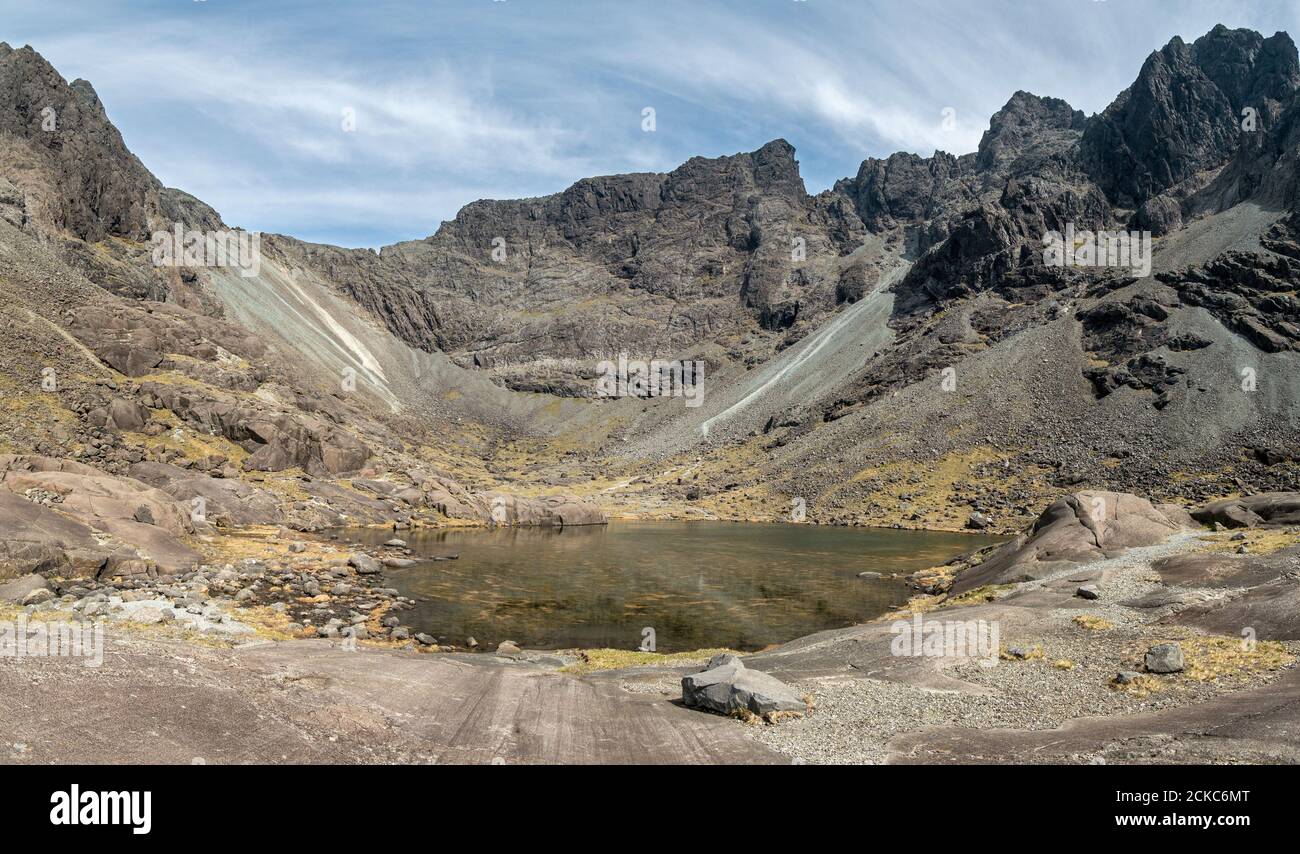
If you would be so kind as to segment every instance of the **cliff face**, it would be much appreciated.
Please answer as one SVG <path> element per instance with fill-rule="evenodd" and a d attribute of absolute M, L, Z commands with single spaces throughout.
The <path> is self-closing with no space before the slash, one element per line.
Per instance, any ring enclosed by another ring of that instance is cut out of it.
<path fill-rule="evenodd" d="M 975 153 L 872 157 L 823 194 L 807 194 L 792 145 L 777 139 L 750 153 L 690 160 L 668 173 L 595 176 L 547 198 L 472 202 L 430 237 L 370 252 L 265 236 L 266 271 L 249 281 L 202 268 L 158 268 L 149 262 L 147 239 L 155 228 L 223 228 L 220 217 L 199 200 L 162 186 L 125 147 L 88 83 L 67 83 L 33 50 L 0 47 L 0 222 L 114 297 L 170 302 L 191 313 L 194 329 L 230 321 L 275 344 L 262 373 L 287 387 L 313 389 L 290 408 L 328 411 L 338 427 L 360 416 L 327 400 L 337 371 L 352 367 L 377 388 L 381 407 L 462 417 L 477 425 L 600 442 L 614 433 L 651 436 L 628 452 L 659 456 L 695 451 L 705 431 L 713 444 L 771 433 L 735 481 L 852 508 L 869 495 L 855 475 L 880 462 L 961 450 L 993 438 L 1015 450 L 1014 462 L 1141 492 L 1169 481 L 1175 465 L 1208 472 L 1249 471 L 1253 482 L 1293 486 L 1294 468 L 1255 465 L 1257 445 L 1270 460 L 1300 413 L 1300 327 L 1297 192 L 1300 187 L 1300 63 L 1290 37 L 1218 27 L 1189 45 L 1176 38 L 1147 59 L 1132 85 L 1092 118 L 1058 99 L 1017 91 L 994 116 Z M 592 401 L 596 363 L 621 352 L 633 358 L 701 358 L 707 365 L 709 403 L 686 412 Z M 1154 238 L 1150 270 L 1045 264 L 1044 236 L 1072 229 L 1077 236 L 1098 230 L 1148 231 Z M 1234 371 L 1245 366 L 1275 378 L 1266 395 L 1242 398 Z M 930 386 L 948 368 L 962 379 L 961 407 Z M 73 323 L 95 352 L 130 330 L 99 330 Z M 1231 488 L 1215 474 L 1193 492 Z"/>

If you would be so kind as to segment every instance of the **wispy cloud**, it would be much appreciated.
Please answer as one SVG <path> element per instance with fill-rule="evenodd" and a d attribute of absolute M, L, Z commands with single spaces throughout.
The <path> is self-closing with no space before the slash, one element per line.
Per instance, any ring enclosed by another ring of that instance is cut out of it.
<path fill-rule="evenodd" d="M 1218 22 L 1263 30 L 1300 29 L 1300 6 L 1286 1 L 1158 0 L 1138 4 L 1068 0 L 1041 3 L 836 0 L 660 0 L 641 2 L 506 0 L 379 0 L 367 3 L 139 0 L 9 0 L 0 39 L 33 44 L 67 76 L 91 79 L 134 152 L 163 180 L 208 201 L 233 225 L 366 246 L 425 236 L 476 198 L 534 196 L 557 191 L 588 174 L 669 169 L 689 157 L 749 151 L 780 135 L 795 144 L 810 191 L 856 171 L 861 158 L 899 151 L 973 151 L 991 115 L 1017 88 L 1062 97 L 1088 112 L 1100 110 L 1132 80 L 1144 57 L 1175 34 L 1193 39 Z M 657 109 L 656 132 L 642 132 L 641 109 Z M 345 109 L 355 113 L 355 130 L 343 130 Z"/>

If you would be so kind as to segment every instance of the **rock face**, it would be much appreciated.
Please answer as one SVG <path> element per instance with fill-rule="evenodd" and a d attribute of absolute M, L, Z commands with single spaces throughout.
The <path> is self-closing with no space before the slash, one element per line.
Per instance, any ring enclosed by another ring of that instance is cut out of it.
<path fill-rule="evenodd" d="M 89 528 L 49 508 L 16 494 L 0 489 L 0 579 L 13 578 L 27 573 L 50 572 L 72 575 L 94 575 L 107 558 L 109 550 L 101 546 Z"/>
<path fill-rule="evenodd" d="M 1083 491 L 1059 499 L 1046 509 L 1028 533 L 1020 535 L 989 556 L 984 562 L 960 575 L 952 586 L 952 593 L 957 594 L 985 585 L 1031 580 L 1074 563 L 1082 563 L 1115 555 L 1128 548 L 1157 544 L 1183 528 L 1180 522 L 1157 509 L 1147 500 L 1128 494 L 1100 491 Z"/>
<path fill-rule="evenodd" d="M 47 580 L 41 575 L 31 574 L 16 578 L 10 581 L 0 583 L 0 601 L 15 602 L 22 602 L 31 595 L 43 591 L 49 591 L 50 586 Z"/>
<path fill-rule="evenodd" d="M 16 495 L 33 494 L 48 495 L 57 512 L 81 524 L 75 530 L 89 537 L 91 529 L 101 531 L 168 570 L 178 570 L 196 565 L 200 556 L 184 542 L 184 537 L 194 531 L 189 510 L 165 493 L 133 479 L 116 477 L 85 465 L 43 457 L 0 455 L 0 487 Z M 43 517 L 29 521 L 43 530 L 48 523 Z M 107 552 L 91 536 L 90 541 L 101 556 Z M 90 549 L 83 537 L 73 549 Z M 100 556 L 97 566 L 105 561 Z"/>
<path fill-rule="evenodd" d="M 786 685 L 768 674 L 748 669 L 739 658 L 733 655 L 720 655 L 713 658 L 702 672 L 682 677 L 683 701 L 687 706 L 723 714 L 735 714 L 743 711 L 762 716 L 780 712 L 805 712 L 808 705 Z"/>
<path fill-rule="evenodd" d="M 1249 489 L 1300 489 L 1300 470 L 1289 450 L 1300 408 L 1293 361 L 1300 352 L 1299 65 L 1292 39 L 1218 27 L 1189 45 L 1176 38 L 1152 56 L 1104 113 L 1090 118 L 1058 98 L 1016 91 L 992 117 L 976 152 L 871 158 L 825 193 L 807 194 L 793 147 L 782 139 L 728 157 L 694 158 L 665 173 L 593 176 L 547 198 L 474 202 L 430 237 L 368 252 L 266 236 L 262 304 L 210 270 L 155 268 L 142 242 L 157 227 L 224 228 L 216 211 L 159 183 L 125 148 L 88 83 L 66 83 L 34 50 L 0 48 L 0 351 L 5 371 L 35 394 L 39 366 L 52 366 L 65 385 L 42 404 L 66 409 L 42 431 L 0 412 L 6 447 L 48 456 L 75 446 L 82 460 L 118 478 L 144 462 L 187 467 L 214 480 L 257 482 L 263 474 L 305 474 L 292 505 L 264 518 L 313 529 L 350 520 L 390 521 L 427 506 L 458 519 L 515 524 L 598 524 L 600 511 L 573 499 L 521 499 L 412 478 L 390 494 L 335 484 L 341 476 L 374 482 L 424 463 L 438 429 L 482 429 L 489 449 L 521 429 L 542 437 L 579 435 L 584 464 L 636 455 L 685 457 L 761 428 L 771 441 L 745 449 L 736 469 L 778 494 L 828 496 L 815 521 L 867 521 L 863 508 L 906 499 L 856 475 L 879 466 L 997 449 L 1007 470 L 1036 473 L 1033 491 L 986 472 L 978 508 L 970 501 L 946 525 L 1019 526 L 1040 506 L 1043 487 L 1093 486 L 1192 502 Z M 666 425 L 662 407 L 536 398 L 591 396 L 596 359 L 618 352 L 704 360 L 716 400 L 748 400 L 699 445 L 710 407 Z M 1067 229 L 1149 230 L 1161 237 L 1151 270 L 1050 265 L 1042 255 L 1044 235 Z M 791 399 L 766 412 L 756 378 L 824 330 L 836 360 L 798 362 L 787 376 Z M 168 477 L 168 495 L 212 500 L 228 522 L 264 516 L 250 492 Z M 363 367 L 362 379 L 392 375 L 391 414 L 344 390 L 320 353 Z M 222 451 L 192 460 L 160 445 L 164 428 L 222 444 Z M 1222 366 L 1258 364 L 1264 392 L 1247 398 Z M 833 333 L 853 337 L 865 316 L 876 339 L 840 349 Z M 312 326 L 320 337 L 265 334 L 280 321 Z M 960 406 L 932 378 L 947 368 L 959 379 Z M 647 437 L 625 455 L 612 449 L 611 435 Z M 415 393 L 426 378 L 440 384 L 437 400 Z M 704 497 L 696 483 L 672 497 Z M 55 108 L 48 131 L 42 104 Z"/>
<path fill-rule="evenodd" d="M 1247 30 L 1230 30 L 1221 24 L 1189 46 L 1177 37 L 1147 59 L 1135 83 L 1089 124 L 1081 142 L 1081 156 L 1089 171 L 1110 198 L 1123 207 L 1137 207 L 1154 196 L 1207 169 L 1222 163 L 1241 145 L 1243 108 L 1267 111 L 1289 98 L 1300 85 L 1300 67 L 1293 42 L 1282 32 L 1268 38 Z"/>

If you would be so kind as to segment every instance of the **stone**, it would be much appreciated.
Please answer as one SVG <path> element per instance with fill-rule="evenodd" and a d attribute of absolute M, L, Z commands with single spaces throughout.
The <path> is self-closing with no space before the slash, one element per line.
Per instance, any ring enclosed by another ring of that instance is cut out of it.
<path fill-rule="evenodd" d="M 417 642 L 425 646 L 432 646 L 436 645 L 436 639 L 433 637 L 425 633 L 417 633 L 414 637 Z"/>
<path fill-rule="evenodd" d="M 523 651 L 513 641 L 505 640 L 498 645 L 496 652 L 499 655 L 519 655 Z"/>
<path fill-rule="evenodd" d="M 683 703 L 688 707 L 707 710 L 723 714 L 735 714 L 743 711 L 762 716 L 778 712 L 806 712 L 807 704 L 783 683 L 766 673 L 748 669 L 738 657 L 725 654 L 713 657 L 705 670 L 682 678 Z"/>
<path fill-rule="evenodd" d="M 1143 661 L 1148 672 L 1163 674 L 1179 672 L 1184 670 L 1184 657 L 1180 646 L 1176 643 L 1167 643 L 1154 646 L 1148 650 Z"/>
<path fill-rule="evenodd" d="M 1096 600 L 1102 597 L 1096 585 L 1089 584 L 1081 586 L 1076 590 L 1076 596 L 1089 600 Z"/>
<path fill-rule="evenodd" d="M 1252 528 L 1262 524 L 1284 526 L 1300 522 L 1300 492 L 1271 492 L 1212 502 L 1192 512 L 1192 517 L 1198 522 L 1216 527 L 1233 528 Z"/>
<path fill-rule="evenodd" d="M 983 513 L 976 511 L 970 514 L 966 522 L 966 527 L 970 529 L 979 530 L 983 530 L 989 527 L 993 524 L 993 520 Z"/>
<path fill-rule="evenodd" d="M 1114 680 L 1116 684 L 1125 685 L 1133 683 L 1136 680 L 1141 678 L 1142 674 L 1134 671 L 1119 671 Z"/>
<path fill-rule="evenodd" d="M 361 553 L 357 553 L 350 556 L 347 563 L 354 568 L 359 575 L 367 575 L 378 574 L 382 571 L 380 563 L 374 558 Z"/>
<path fill-rule="evenodd" d="M 982 562 L 959 575 L 949 591 L 955 595 L 989 584 L 1013 583 L 1041 578 L 1075 564 L 1101 559 L 1129 548 L 1154 545 L 1183 529 L 1181 523 L 1156 509 L 1149 501 L 1127 493 L 1085 490 L 1057 499 L 1041 514 L 1029 532 L 1021 534 L 992 553 Z"/>
<path fill-rule="evenodd" d="M 42 590 L 51 590 L 50 584 L 43 576 L 36 574 L 29 574 L 12 580 L 0 583 L 0 601 L 21 602 L 32 593 Z"/>
<path fill-rule="evenodd" d="M 24 606 L 37 605 L 53 600 L 55 596 L 54 592 L 47 588 L 39 588 L 31 591 L 22 598 L 20 604 Z"/>
<path fill-rule="evenodd" d="M 407 542 L 399 538 L 394 538 L 386 541 L 384 544 L 385 547 L 396 548 L 407 548 Z"/>

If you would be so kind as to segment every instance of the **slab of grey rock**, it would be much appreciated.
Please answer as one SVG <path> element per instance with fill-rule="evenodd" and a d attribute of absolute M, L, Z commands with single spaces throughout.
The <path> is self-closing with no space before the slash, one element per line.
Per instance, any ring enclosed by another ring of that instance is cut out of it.
<path fill-rule="evenodd" d="M 379 562 L 374 558 L 361 553 L 350 555 L 348 562 L 360 575 L 377 574 L 381 573 L 381 567 Z"/>
<path fill-rule="evenodd" d="M 1181 647 L 1175 643 L 1167 643 L 1154 646 L 1147 651 L 1144 661 L 1146 668 L 1149 672 L 1163 674 L 1179 672 L 1183 670 L 1185 665 Z"/>
<path fill-rule="evenodd" d="M 746 668 L 742 661 L 734 655 L 724 654 L 712 658 L 704 671 L 682 678 L 683 701 L 686 706 L 731 715 L 744 709 L 757 715 L 786 711 L 805 713 L 807 707 L 804 701 L 782 682 L 769 674 Z"/>

